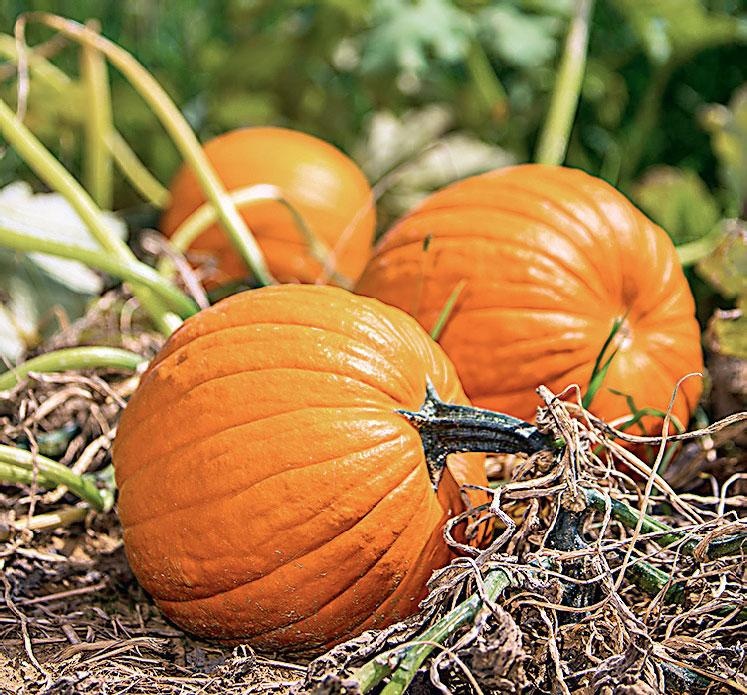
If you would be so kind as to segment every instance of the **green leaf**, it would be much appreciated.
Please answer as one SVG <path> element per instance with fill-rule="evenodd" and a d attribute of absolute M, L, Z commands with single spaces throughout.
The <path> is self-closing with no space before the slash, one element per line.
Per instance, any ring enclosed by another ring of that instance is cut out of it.
<path fill-rule="evenodd" d="M 418 74 L 425 72 L 429 67 L 429 59 L 434 57 L 448 63 L 464 60 L 475 32 L 475 28 L 472 18 L 447 0 L 414 0 L 408 3 L 397 0 L 374 0 L 372 11 L 372 29 L 367 35 L 362 57 L 362 68 L 366 71 L 389 70 L 393 69 Z"/>
<path fill-rule="evenodd" d="M 704 110 L 701 117 L 701 123 L 711 134 L 713 150 L 719 161 L 721 177 L 731 192 L 734 200 L 734 209 L 729 213 L 737 216 L 747 203 L 747 84 L 734 93 L 728 108 L 722 105 L 713 105 Z"/>
<path fill-rule="evenodd" d="M 722 241 L 710 255 L 698 263 L 697 268 L 698 273 L 703 277 L 723 295 L 727 297 L 747 298 L 747 224 L 742 221 L 734 221 L 727 226 Z"/>
<path fill-rule="evenodd" d="M 651 61 L 660 65 L 674 59 L 684 59 L 705 48 L 747 39 L 746 18 L 730 16 L 724 13 L 709 12 L 701 0 L 612 0 L 612 4 L 620 11 L 637 35 Z"/>
<path fill-rule="evenodd" d="M 482 40 L 492 53 L 508 64 L 520 67 L 537 67 L 551 62 L 557 53 L 558 41 L 565 24 L 559 17 L 528 14 L 509 4 L 486 7 L 478 16 L 479 33 Z"/>
<path fill-rule="evenodd" d="M 738 358 L 742 360 L 747 360 L 747 296 L 740 303 L 740 308 L 728 311 L 718 310 L 710 323 L 710 332 L 718 347 L 719 354 Z"/>
<path fill-rule="evenodd" d="M 650 217 L 668 233 L 677 246 L 705 237 L 718 223 L 721 217 L 721 211 L 704 183 L 695 172 L 664 166 L 660 166 L 648 170 L 640 181 L 633 187 L 632 196 L 635 203 Z"/>

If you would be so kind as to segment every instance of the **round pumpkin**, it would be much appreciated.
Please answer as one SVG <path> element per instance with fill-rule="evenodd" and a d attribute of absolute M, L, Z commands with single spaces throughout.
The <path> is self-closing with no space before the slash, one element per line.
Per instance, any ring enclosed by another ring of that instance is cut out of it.
<path fill-rule="evenodd" d="M 368 628 L 381 627 L 415 612 L 432 571 L 451 559 L 441 531 L 447 518 L 465 509 L 458 485 L 468 482 L 487 486 L 482 454 L 450 455 L 436 492 L 427 468 L 419 430 L 397 410 L 417 411 L 424 402 L 428 379 L 445 402 L 467 404 L 451 361 L 412 318 L 395 308 L 330 287 L 285 284 L 237 294 L 190 318 L 173 334 L 147 370 L 121 418 L 113 452 L 125 549 L 136 577 L 168 617 L 194 634 L 233 641 L 242 640 L 264 651 L 313 652 Z M 485 494 L 468 492 L 474 504 L 486 502 Z"/>
<path fill-rule="evenodd" d="M 477 405 L 531 420 L 538 404 L 534 389 L 543 383 L 556 392 L 575 382 L 586 392 L 596 361 L 617 320 L 622 323 L 607 352 L 618 350 L 589 409 L 608 421 L 631 413 L 625 394 L 632 397 L 635 407 L 666 410 L 678 379 L 689 373 L 703 370 L 699 329 L 694 316 L 694 302 L 670 238 L 610 185 L 597 178 L 569 168 L 529 164 L 506 168 L 463 180 L 433 194 L 385 233 L 355 290 L 401 308 L 413 315 L 428 331 L 432 329 L 453 291 L 464 285 L 438 341 L 455 364 L 467 395 Z M 694 376 L 681 386 L 672 413 L 685 425 L 701 394 L 701 380 Z M 661 423 L 657 418 L 648 418 L 644 424 L 651 432 Z"/>
<path fill-rule="evenodd" d="M 234 130 L 210 140 L 203 146 L 206 156 L 229 191 L 260 184 L 270 184 L 280 188 L 285 198 L 301 216 L 312 233 L 331 250 L 335 271 L 352 283 L 357 279 L 370 256 L 375 228 L 375 209 L 372 192 L 364 175 L 354 162 L 333 146 L 315 137 L 293 130 L 274 127 L 252 127 Z M 312 283 L 328 280 L 323 268 L 313 257 L 290 211 L 278 201 L 263 201 L 244 206 L 240 211 L 265 255 L 270 270 L 278 281 Z M 196 239 L 191 249 L 213 257 L 218 268 L 207 284 L 214 285 L 246 277 L 249 272 L 219 224 L 214 224 Z M 183 165 L 170 184 L 171 203 L 162 216 L 160 229 L 168 237 L 206 200 L 195 175 L 189 167 Z"/>

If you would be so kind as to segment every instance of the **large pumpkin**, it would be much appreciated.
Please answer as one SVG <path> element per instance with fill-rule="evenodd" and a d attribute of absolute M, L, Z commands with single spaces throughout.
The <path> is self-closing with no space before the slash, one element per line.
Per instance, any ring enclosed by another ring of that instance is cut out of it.
<path fill-rule="evenodd" d="M 433 194 L 384 235 L 355 290 L 408 311 L 430 331 L 458 284 L 466 281 L 439 341 L 454 362 L 468 397 L 477 405 L 531 420 L 538 402 L 533 390 L 541 383 L 558 390 L 577 382 L 585 392 L 596 360 L 617 319 L 623 322 L 609 350 L 619 349 L 590 410 L 609 420 L 629 414 L 627 399 L 613 390 L 632 396 L 636 407 L 666 410 L 678 378 L 703 368 L 699 332 L 694 315 L 694 303 L 670 238 L 609 184 L 575 169 L 540 165 L 524 165 L 498 170 L 461 181 Z M 702 393 L 699 377 L 686 380 L 673 407 L 676 417 L 685 424 Z M 646 420 L 650 430 L 657 426 L 656 418 Z"/>
<path fill-rule="evenodd" d="M 286 284 L 238 294 L 188 319 L 171 337 L 150 366 L 121 418 L 113 453 L 126 552 L 134 574 L 170 618 L 194 634 L 230 640 L 245 640 L 261 650 L 314 651 L 367 628 L 380 627 L 414 612 L 432 571 L 451 558 L 441 531 L 446 518 L 463 510 L 458 483 L 486 484 L 482 454 L 452 455 L 436 491 L 427 469 L 419 432 L 397 409 L 419 410 L 429 378 L 444 402 L 467 403 L 452 363 L 414 320 L 401 311 L 336 288 Z M 484 493 L 473 492 L 474 503 L 485 502 Z"/>
<path fill-rule="evenodd" d="M 371 190 L 364 175 L 354 162 L 333 146 L 317 138 L 294 130 L 272 127 L 254 127 L 235 130 L 214 138 L 205 144 L 204 151 L 228 191 L 260 184 L 270 184 L 280 188 L 285 198 L 302 217 L 313 234 L 332 251 L 335 271 L 351 282 L 357 279 L 370 256 L 375 226 L 375 208 Z M 328 279 L 321 265 L 312 255 L 290 211 L 278 201 L 253 202 L 240 210 L 265 255 L 270 270 L 279 282 L 314 283 Z M 168 237 L 206 200 L 192 170 L 185 165 L 176 174 L 170 186 L 171 202 L 161 219 L 161 229 Z M 218 270 L 207 284 L 214 284 L 247 277 L 249 272 L 223 231 L 215 224 L 206 230 L 193 244 L 191 249 L 214 257 Z"/>

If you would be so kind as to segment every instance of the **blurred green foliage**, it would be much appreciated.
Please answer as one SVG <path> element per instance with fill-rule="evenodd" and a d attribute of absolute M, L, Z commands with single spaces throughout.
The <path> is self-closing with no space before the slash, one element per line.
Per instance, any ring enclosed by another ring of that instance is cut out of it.
<path fill-rule="evenodd" d="M 0 0 L 0 31 L 11 34 L 16 16 L 23 12 L 43 9 L 79 20 L 98 18 L 104 34 L 132 52 L 170 92 L 202 139 L 238 126 L 269 123 L 297 128 L 326 139 L 354 156 L 378 186 L 382 228 L 431 189 L 478 171 L 516 161 L 531 160 L 547 109 L 574 0 L 129 0 Z M 607 179 L 628 195 L 681 244 L 688 244 L 688 263 L 696 264 L 701 248 L 706 256 L 725 218 L 745 217 L 747 191 L 747 3 L 743 0 L 597 0 L 593 13 L 587 69 L 566 163 Z M 69 45 L 54 51 L 53 62 L 73 80 L 62 90 L 32 76 L 26 122 L 71 169 L 80 171 L 81 114 L 85 106 L 77 83 L 79 52 Z M 114 116 L 117 128 L 159 179 L 166 182 L 178 165 L 178 155 L 152 114 L 121 76 L 111 70 Z M 689 269 L 703 321 L 717 303 L 728 308 L 737 302 Z M 0 161 L 0 186 L 18 178 L 33 179 L 10 150 Z M 14 103 L 16 90 L 12 65 L 0 65 L 0 96 Z M 136 203 L 137 195 L 120 180 L 116 200 L 119 208 Z M 50 39 L 50 31 L 29 24 L 26 37 L 31 45 Z"/>

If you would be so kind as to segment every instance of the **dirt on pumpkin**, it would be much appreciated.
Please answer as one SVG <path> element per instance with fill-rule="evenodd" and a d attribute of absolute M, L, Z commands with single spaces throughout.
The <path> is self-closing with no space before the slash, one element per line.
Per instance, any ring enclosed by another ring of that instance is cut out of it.
<path fill-rule="evenodd" d="M 409 692 L 582 693 L 747 692 L 747 518 L 747 468 L 744 421 L 735 417 L 681 444 L 665 475 L 677 492 L 608 436 L 604 426 L 545 391 L 538 398 L 541 424 L 568 444 L 558 454 L 490 461 L 497 532 L 491 548 L 457 560 L 436 576 L 420 615 L 386 630 L 369 632 L 310 662 L 289 663 L 243 646 L 228 647 L 190 637 L 164 619 L 128 569 L 116 514 L 91 512 L 63 490 L 45 491 L 32 486 L 3 486 L 0 495 L 0 693 L 123 693 L 374 692 L 390 679 L 402 678 L 405 650 L 416 644 L 434 647 L 421 669 L 411 667 Z M 0 442 L 46 452 L 81 473 L 106 470 L 118 415 L 139 377 L 103 370 L 70 375 L 32 375 L 0 402 Z M 126 299 L 115 292 L 103 297 L 85 319 L 61 332 L 45 350 L 117 337 L 118 344 L 152 358 L 161 339 L 131 322 Z M 624 503 L 636 510 L 646 506 L 650 520 L 626 521 Z M 665 524 L 678 530 L 667 546 L 653 541 L 668 532 L 649 523 Z M 466 620 L 452 619 L 469 598 L 474 608 Z M 444 626 L 444 616 L 450 616 L 445 647 L 432 626 Z M 57 528 L 27 528 L 47 521 Z M 512 480 L 498 484 L 510 469 Z"/>

